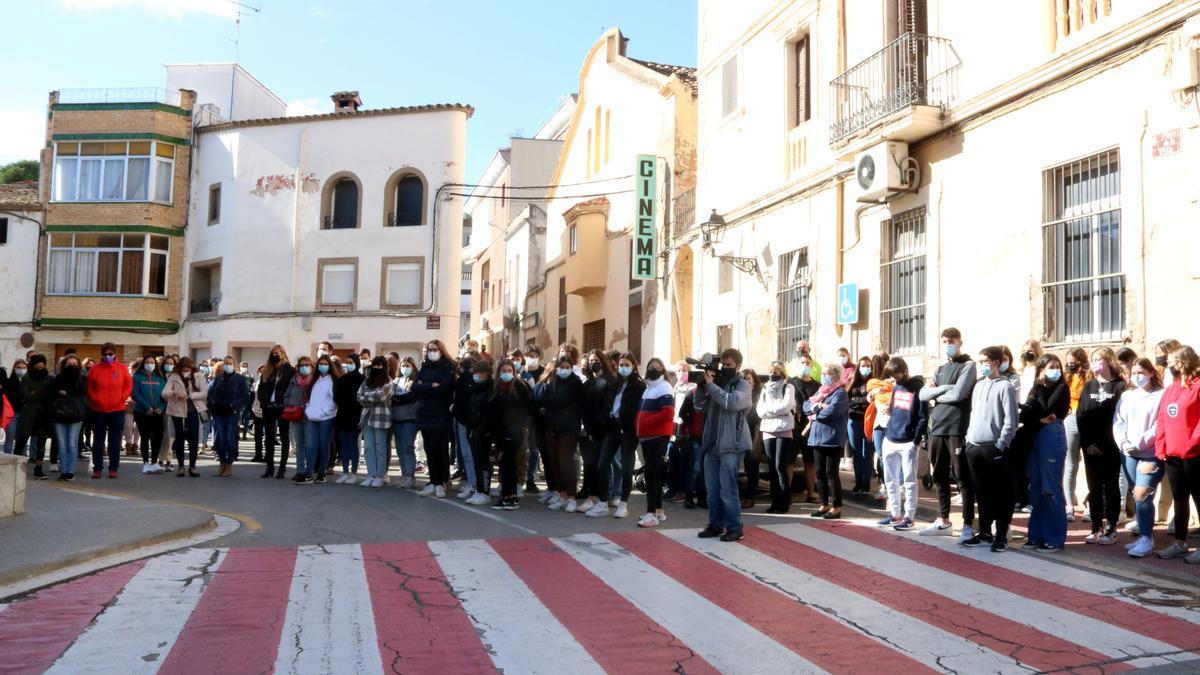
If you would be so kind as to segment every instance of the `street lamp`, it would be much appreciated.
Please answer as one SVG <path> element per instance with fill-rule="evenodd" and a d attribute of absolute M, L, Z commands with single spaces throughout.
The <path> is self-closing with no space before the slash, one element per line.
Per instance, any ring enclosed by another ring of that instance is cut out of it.
<path fill-rule="evenodd" d="M 727 226 L 725 219 L 713 208 L 708 220 L 700 224 L 703 242 L 703 247 L 711 250 L 711 246 L 719 241 L 720 235 Z"/>

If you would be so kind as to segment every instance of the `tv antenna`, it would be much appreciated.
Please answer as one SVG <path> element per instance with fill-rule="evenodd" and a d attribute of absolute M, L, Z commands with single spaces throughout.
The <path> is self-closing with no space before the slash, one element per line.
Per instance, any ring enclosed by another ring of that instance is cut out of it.
<path fill-rule="evenodd" d="M 235 62 L 240 62 L 240 25 L 243 12 L 253 14 L 257 14 L 261 11 L 260 8 L 237 0 L 223 0 L 227 3 L 231 5 L 235 8 L 235 36 L 232 40 L 235 47 Z"/>

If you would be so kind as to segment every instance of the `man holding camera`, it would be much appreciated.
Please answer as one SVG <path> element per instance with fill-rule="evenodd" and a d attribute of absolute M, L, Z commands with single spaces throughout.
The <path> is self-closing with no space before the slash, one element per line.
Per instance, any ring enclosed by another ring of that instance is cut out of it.
<path fill-rule="evenodd" d="M 737 478 L 745 454 L 753 445 L 746 417 L 752 405 L 751 385 L 738 374 L 742 363 L 742 355 L 737 349 L 727 349 L 720 354 L 720 368 L 717 372 L 710 368 L 704 370 L 705 382 L 697 387 L 695 394 L 696 406 L 706 414 L 702 444 L 705 481 L 708 497 L 709 523 L 699 534 L 700 539 L 718 537 L 725 542 L 740 541 L 743 537 L 740 502 Z"/>

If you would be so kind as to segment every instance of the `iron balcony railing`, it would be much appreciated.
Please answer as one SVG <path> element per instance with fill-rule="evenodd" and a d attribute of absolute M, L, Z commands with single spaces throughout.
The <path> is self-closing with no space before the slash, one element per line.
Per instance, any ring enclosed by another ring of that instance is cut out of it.
<path fill-rule="evenodd" d="M 836 141 L 869 127 L 897 111 L 914 106 L 934 106 L 945 110 L 956 100 L 961 63 L 949 40 L 917 33 L 906 33 L 879 51 L 848 70 L 831 82 L 831 96 L 834 112 L 830 127 L 830 140 Z"/>
<path fill-rule="evenodd" d="M 672 234 L 675 238 L 679 238 L 691 230 L 695 225 L 695 188 L 677 195 L 672 201 Z"/>
<path fill-rule="evenodd" d="M 357 220 L 357 216 L 353 215 L 325 215 L 322 220 L 323 229 L 356 229 L 358 225 Z"/>
<path fill-rule="evenodd" d="M 210 313 L 218 311 L 220 296 L 211 297 L 192 299 L 189 303 L 189 314 L 199 314 Z"/>
<path fill-rule="evenodd" d="M 137 87 L 135 88 L 80 88 L 59 90 L 58 102 L 65 104 L 108 103 L 130 103 L 155 102 L 178 106 L 180 102 L 180 91 L 153 87 Z"/>

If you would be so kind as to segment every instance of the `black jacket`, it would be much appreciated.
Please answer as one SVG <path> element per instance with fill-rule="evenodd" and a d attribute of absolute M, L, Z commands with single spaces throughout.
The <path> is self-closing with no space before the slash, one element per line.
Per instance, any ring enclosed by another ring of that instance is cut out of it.
<path fill-rule="evenodd" d="M 1122 379 L 1114 379 L 1105 383 L 1093 378 L 1084 385 L 1076 412 L 1076 420 L 1080 436 L 1081 446 L 1085 449 L 1091 445 L 1096 445 L 1107 450 L 1119 450 L 1113 435 L 1113 420 L 1116 408 L 1120 398 L 1127 388 L 1126 382 Z"/>
<path fill-rule="evenodd" d="M 18 425 L 19 435 L 24 436 L 41 435 L 50 433 L 51 425 L 48 406 L 54 377 L 48 372 L 40 379 L 34 377 L 34 372 L 31 368 L 28 373 L 21 379 L 19 389 L 22 406 L 22 412 Z"/>
<path fill-rule="evenodd" d="M 334 380 L 333 387 L 333 396 L 337 409 L 334 425 L 335 430 L 346 431 L 358 431 L 362 408 L 357 399 L 357 392 L 365 379 L 364 375 L 357 371 L 344 375 Z"/>
<path fill-rule="evenodd" d="M 458 373 L 454 384 L 451 410 L 455 421 L 464 426 L 470 426 L 470 420 L 471 414 L 470 409 L 472 392 L 474 387 L 473 374 L 469 368 L 462 368 Z"/>
<path fill-rule="evenodd" d="M 454 394 L 455 377 L 451 363 L 444 358 L 435 362 L 427 359 L 423 362 L 414 380 L 413 391 L 417 397 L 417 429 L 428 430 L 449 430 L 451 421 L 450 407 Z"/>
<path fill-rule="evenodd" d="M 618 411 L 620 429 L 622 433 L 636 437 L 636 417 L 640 408 L 642 396 L 646 388 L 646 383 L 640 376 L 632 375 L 625 380 L 623 391 L 620 384 L 614 385 L 614 399 L 619 391 L 621 398 Z M 612 401 L 611 400 L 606 414 L 611 414 Z"/>
<path fill-rule="evenodd" d="M 1055 415 L 1058 421 L 1065 419 L 1070 410 L 1070 392 L 1065 380 L 1061 379 L 1047 386 L 1039 381 L 1034 385 L 1026 401 L 1020 404 L 1019 413 L 1019 421 L 1021 425 L 1016 435 L 1013 445 L 1026 450 L 1030 449 L 1037 434 L 1044 426 L 1041 420 L 1051 414 Z"/>
<path fill-rule="evenodd" d="M 54 377 L 48 390 L 46 396 L 48 407 L 52 408 L 56 400 L 65 398 L 72 399 L 79 415 L 69 420 L 56 419 L 51 415 L 51 422 L 65 422 L 70 423 L 82 421 L 86 413 L 87 391 L 87 377 L 78 371 L 74 377 L 70 377 L 64 373 L 60 373 Z M 65 396 L 59 393 L 65 391 Z"/>
<path fill-rule="evenodd" d="M 491 395 L 486 405 L 488 425 L 488 429 L 495 439 L 507 441 L 519 445 L 525 440 L 532 410 L 532 391 L 528 384 L 519 378 L 515 378 L 510 384 L 495 382 L 491 390 Z"/>
<path fill-rule="evenodd" d="M 854 386 L 849 389 L 848 394 L 849 405 L 848 414 L 850 419 L 862 421 L 869 404 L 866 386 L 866 382 L 864 379 L 858 386 Z M 866 433 L 870 433 L 869 429 Z"/>
<path fill-rule="evenodd" d="M 284 404 L 284 398 L 290 383 L 296 375 L 296 370 L 290 363 L 283 363 L 270 379 L 264 378 L 260 380 L 256 394 L 261 408 L 265 412 L 271 408 L 272 391 L 275 395 L 276 410 L 281 411 Z"/>
<path fill-rule="evenodd" d="M 545 411 L 546 430 L 555 433 L 579 433 L 582 419 L 583 382 L 573 374 L 565 378 L 554 376 L 547 382 L 539 385 L 539 392 L 538 404 Z"/>
<path fill-rule="evenodd" d="M 5 376 L 4 383 L 3 394 L 7 397 L 14 412 L 20 412 L 22 407 L 21 386 L 21 379 L 16 376 L 14 372 Z"/>
<path fill-rule="evenodd" d="M 585 432 L 591 438 L 598 439 L 603 437 L 606 420 L 610 412 L 613 399 L 619 386 L 614 381 L 613 377 L 602 372 L 600 375 L 591 377 L 583 384 L 582 420 Z"/>
<path fill-rule="evenodd" d="M 246 403 L 249 399 L 249 393 L 245 378 L 236 373 L 232 374 L 221 373 L 210 383 L 207 396 L 208 409 L 212 414 L 224 416 L 239 414 L 244 410 Z"/>
<path fill-rule="evenodd" d="M 490 402 L 493 394 L 495 382 L 490 378 L 484 382 L 476 383 L 472 379 L 470 392 L 468 426 L 473 432 L 482 433 L 490 433 Z"/>

